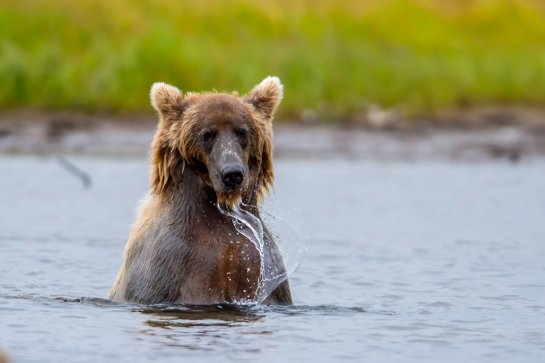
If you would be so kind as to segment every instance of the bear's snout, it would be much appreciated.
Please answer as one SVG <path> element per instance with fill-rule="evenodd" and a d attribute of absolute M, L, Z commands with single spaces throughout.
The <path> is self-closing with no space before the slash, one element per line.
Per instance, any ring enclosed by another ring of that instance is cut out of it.
<path fill-rule="evenodd" d="M 221 174 L 222 180 L 225 186 L 229 188 L 235 188 L 241 185 L 244 179 L 244 169 L 242 165 L 236 164 L 226 164 L 221 170 Z"/>

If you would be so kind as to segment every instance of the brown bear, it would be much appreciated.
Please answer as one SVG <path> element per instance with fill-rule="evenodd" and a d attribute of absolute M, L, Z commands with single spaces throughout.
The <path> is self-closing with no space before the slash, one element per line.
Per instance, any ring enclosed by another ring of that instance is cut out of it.
<path fill-rule="evenodd" d="M 267 77 L 243 98 L 234 93 L 188 93 L 184 95 L 175 87 L 162 83 L 155 83 L 151 89 L 151 103 L 159 115 L 159 121 L 151 148 L 151 191 L 141 206 L 138 217 L 131 230 L 125 250 L 123 263 L 109 296 L 113 301 L 152 304 L 160 303 L 203 304 L 258 302 L 273 304 L 291 304 L 292 300 L 284 264 L 270 232 L 262 223 L 259 210 L 260 203 L 273 182 L 274 176 L 272 160 L 272 122 L 274 114 L 282 98 L 283 88 L 277 77 Z M 232 216 L 242 214 L 251 215 L 262 228 L 263 241 L 260 252 L 257 243 L 247 236 Z M 274 278 L 263 279 L 265 270 Z"/>

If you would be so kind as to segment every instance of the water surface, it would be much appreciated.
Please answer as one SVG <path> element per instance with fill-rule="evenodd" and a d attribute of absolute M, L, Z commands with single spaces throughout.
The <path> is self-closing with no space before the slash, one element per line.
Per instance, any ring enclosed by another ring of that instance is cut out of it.
<path fill-rule="evenodd" d="M 147 191 L 148 167 L 144 158 L 70 157 L 71 161 L 92 178 L 88 189 L 53 157 L 0 156 L 0 206 L 0 345 L 16 362 L 99 361 L 135 362 L 156 359 L 163 362 L 208 362 L 212 361 L 277 362 L 383 361 L 388 362 L 542 362 L 545 354 L 545 159 L 514 164 L 505 162 L 460 163 L 418 162 L 376 162 L 356 160 L 277 160 L 277 184 L 268 211 L 294 228 L 310 238 L 310 247 L 299 270 L 290 277 L 295 306 L 291 307 L 185 307 L 122 305 L 105 300 L 120 265 L 125 241 L 138 201 Z M 294 236 L 290 231 L 277 230 L 279 235 Z"/>

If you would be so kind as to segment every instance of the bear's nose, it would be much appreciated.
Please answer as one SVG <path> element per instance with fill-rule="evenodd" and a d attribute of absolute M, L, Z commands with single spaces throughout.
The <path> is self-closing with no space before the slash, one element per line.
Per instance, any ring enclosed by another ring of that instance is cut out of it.
<path fill-rule="evenodd" d="M 244 178 L 244 171 L 241 165 L 234 164 L 228 164 L 223 167 L 221 171 L 222 179 L 224 183 L 227 187 L 234 187 L 238 186 L 243 182 Z"/>

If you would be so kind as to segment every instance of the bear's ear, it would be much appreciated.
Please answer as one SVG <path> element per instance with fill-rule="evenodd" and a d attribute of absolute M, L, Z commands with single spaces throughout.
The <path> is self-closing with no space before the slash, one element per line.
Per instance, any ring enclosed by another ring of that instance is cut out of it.
<path fill-rule="evenodd" d="M 153 83 L 150 93 L 151 103 L 154 108 L 159 114 L 165 118 L 170 119 L 178 117 L 182 114 L 185 107 L 185 103 L 182 94 L 179 89 L 175 87 L 162 82 Z"/>
<path fill-rule="evenodd" d="M 244 99 L 248 103 L 252 104 L 259 113 L 264 116 L 265 119 L 270 120 L 274 114 L 283 96 L 283 86 L 278 77 L 269 76 L 256 86 L 252 90 Z"/>

